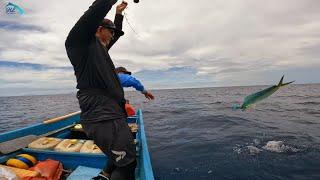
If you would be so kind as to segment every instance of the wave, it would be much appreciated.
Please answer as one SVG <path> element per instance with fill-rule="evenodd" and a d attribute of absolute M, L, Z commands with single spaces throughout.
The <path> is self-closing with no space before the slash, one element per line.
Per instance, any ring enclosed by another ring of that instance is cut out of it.
<path fill-rule="evenodd" d="M 311 96 L 305 95 L 277 95 L 278 98 L 283 98 L 281 97 L 289 98 L 287 97 L 295 98 L 293 97 L 300 98 L 307 98 Z"/>
<path fill-rule="evenodd" d="M 218 101 L 214 102 L 208 103 L 208 105 L 220 104 L 224 103 L 221 101 Z"/>
<path fill-rule="evenodd" d="M 307 111 L 306 114 L 317 116 L 320 116 L 320 112 L 318 111 Z"/>
<path fill-rule="evenodd" d="M 318 124 L 318 122 L 313 122 L 309 120 L 299 119 L 295 120 L 292 120 L 292 122 L 296 122 L 294 123 L 309 125 Z"/>
<path fill-rule="evenodd" d="M 310 102 L 306 102 L 296 103 L 294 104 L 303 105 L 320 105 L 320 102 L 308 101 Z"/>

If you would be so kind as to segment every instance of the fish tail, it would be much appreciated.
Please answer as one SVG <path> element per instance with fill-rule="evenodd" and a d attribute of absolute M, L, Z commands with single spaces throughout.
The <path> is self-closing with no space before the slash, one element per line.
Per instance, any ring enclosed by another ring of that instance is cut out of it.
<path fill-rule="evenodd" d="M 287 82 L 289 83 L 283 83 L 284 75 L 283 75 L 278 85 L 280 87 L 285 86 L 294 82 L 296 81 Z"/>
<path fill-rule="evenodd" d="M 283 75 L 279 83 L 278 82 L 278 86 L 282 86 L 284 77 L 284 75 Z"/>
<path fill-rule="evenodd" d="M 280 86 L 285 86 L 294 82 L 296 81 L 290 81 L 292 82 L 285 83 Z"/>

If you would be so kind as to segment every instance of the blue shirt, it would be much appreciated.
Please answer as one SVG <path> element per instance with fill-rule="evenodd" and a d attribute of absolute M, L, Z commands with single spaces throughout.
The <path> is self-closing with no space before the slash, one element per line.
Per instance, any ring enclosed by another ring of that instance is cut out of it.
<path fill-rule="evenodd" d="M 122 87 L 133 87 L 138 91 L 144 92 L 143 91 L 145 90 L 144 87 L 139 80 L 138 80 L 132 76 L 128 74 L 119 73 L 117 74 L 118 76 Z"/>

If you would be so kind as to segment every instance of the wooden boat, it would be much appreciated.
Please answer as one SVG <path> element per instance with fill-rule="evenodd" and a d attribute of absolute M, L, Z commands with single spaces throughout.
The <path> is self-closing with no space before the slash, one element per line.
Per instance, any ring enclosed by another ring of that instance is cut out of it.
<path fill-rule="evenodd" d="M 5 165 L 7 160 L 14 157 L 19 154 L 28 154 L 34 156 L 37 160 L 42 161 L 48 159 L 53 159 L 61 162 L 63 166 L 63 169 L 69 171 L 62 179 L 68 179 L 68 175 L 78 167 L 86 167 L 99 169 L 103 168 L 108 157 L 101 153 L 89 153 L 71 152 L 55 151 L 52 149 L 44 149 L 28 148 L 27 145 L 42 137 L 50 137 L 64 139 L 77 139 L 84 140 L 88 139 L 83 131 L 74 127 L 80 121 L 80 112 L 76 112 L 67 115 L 44 121 L 38 124 L 4 133 L 0 134 L 0 164 Z M 153 180 L 154 178 L 149 154 L 145 132 L 144 127 L 142 111 L 138 110 L 136 115 L 127 118 L 127 123 L 137 123 L 138 127 L 138 130 L 136 134 L 137 148 L 137 160 L 138 164 L 136 170 L 136 179 L 143 180 Z"/>

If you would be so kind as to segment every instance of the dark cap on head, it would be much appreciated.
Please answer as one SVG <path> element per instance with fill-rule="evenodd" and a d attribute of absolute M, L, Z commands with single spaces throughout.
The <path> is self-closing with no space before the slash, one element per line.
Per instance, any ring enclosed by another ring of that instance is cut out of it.
<path fill-rule="evenodd" d="M 131 72 L 126 69 L 127 68 L 121 67 L 117 67 L 116 69 L 115 67 L 115 72 L 118 73 L 122 73 L 131 75 Z"/>
<path fill-rule="evenodd" d="M 120 36 L 124 35 L 124 32 L 121 30 L 117 29 L 115 25 L 112 21 L 108 19 L 104 19 L 100 24 L 101 27 L 102 25 L 102 27 L 114 30 L 115 34 L 115 35 Z"/>

